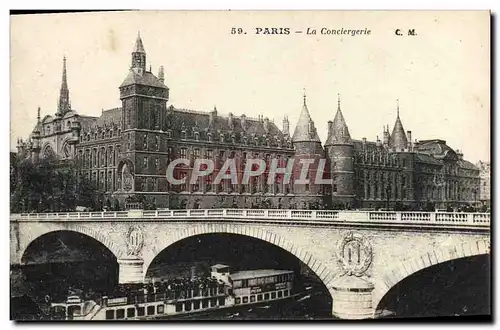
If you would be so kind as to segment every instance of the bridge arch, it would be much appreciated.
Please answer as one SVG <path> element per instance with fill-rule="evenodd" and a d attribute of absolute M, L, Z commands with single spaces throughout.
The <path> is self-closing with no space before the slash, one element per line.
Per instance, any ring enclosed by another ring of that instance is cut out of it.
<path fill-rule="evenodd" d="M 123 253 L 122 249 L 107 236 L 101 232 L 82 225 L 70 223 L 66 226 L 62 227 L 58 226 L 51 226 L 47 224 L 42 226 L 31 223 L 29 225 L 29 236 L 24 241 L 18 253 L 18 263 L 22 264 L 23 257 L 29 246 L 39 238 L 47 234 L 63 231 L 76 232 L 87 236 L 97 241 L 102 244 L 118 259 L 122 257 Z"/>
<path fill-rule="evenodd" d="M 466 242 L 459 244 L 442 246 L 413 257 L 405 259 L 398 263 L 393 267 L 387 270 L 375 286 L 373 294 L 373 303 L 374 317 L 379 311 L 379 304 L 387 293 L 397 284 L 411 275 L 419 271 L 448 261 L 474 256 L 486 254 L 490 254 L 490 248 L 489 241 L 485 240 L 478 240 L 474 242 Z"/>
<path fill-rule="evenodd" d="M 199 224 L 183 230 L 173 235 L 162 241 L 158 242 L 154 247 L 143 252 L 144 265 L 143 272 L 143 276 L 146 276 L 148 269 L 155 257 L 161 253 L 165 249 L 177 242 L 189 237 L 206 234 L 233 234 L 251 237 L 261 240 L 274 245 L 290 253 L 302 262 L 314 272 L 317 277 L 321 280 L 327 289 L 331 292 L 330 282 L 332 281 L 336 274 L 312 254 L 296 244 L 270 231 L 245 225 L 241 226 L 237 225 L 221 224 L 213 223 L 215 224 Z"/>

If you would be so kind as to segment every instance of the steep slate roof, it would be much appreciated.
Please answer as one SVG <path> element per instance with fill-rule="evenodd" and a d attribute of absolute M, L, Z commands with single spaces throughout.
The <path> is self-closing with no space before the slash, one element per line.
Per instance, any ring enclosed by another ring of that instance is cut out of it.
<path fill-rule="evenodd" d="M 462 159 L 460 160 L 458 160 L 457 163 L 461 168 L 464 168 L 474 170 L 479 170 L 479 168 L 470 162 Z"/>
<path fill-rule="evenodd" d="M 407 138 L 401 121 L 399 115 L 399 107 L 397 117 L 393 131 L 390 137 L 389 143 L 391 147 L 399 149 L 406 149 L 408 144 Z"/>
<path fill-rule="evenodd" d="M 317 131 L 311 118 L 306 104 L 306 100 L 304 95 L 304 101 L 300 116 L 297 123 L 293 134 L 292 141 L 295 142 L 306 142 L 310 141 L 317 142 L 321 142 L 317 133 Z M 313 130 L 311 132 L 310 128 L 312 126 Z"/>
<path fill-rule="evenodd" d="M 90 130 L 91 127 L 95 124 L 98 119 L 98 117 L 86 116 L 79 116 L 79 121 L 81 126 L 81 130 L 84 131 Z"/>
<path fill-rule="evenodd" d="M 434 158 L 439 159 L 449 158 L 458 159 L 458 157 L 453 149 L 446 144 L 446 141 L 437 139 L 433 140 L 427 140 L 419 141 L 414 147 L 417 152 L 421 152 L 431 154 Z"/>
<path fill-rule="evenodd" d="M 339 100 L 338 108 L 336 114 L 329 130 L 329 135 L 325 144 L 325 146 L 335 144 L 352 144 L 352 140 L 347 126 L 340 108 L 340 102 Z"/>
<path fill-rule="evenodd" d="M 417 162 L 430 164 L 437 165 L 442 165 L 443 163 L 432 156 L 428 154 L 421 153 L 417 153 L 416 156 L 416 158 Z"/>
<path fill-rule="evenodd" d="M 122 107 L 117 107 L 119 108 L 108 109 L 110 110 L 104 110 L 99 118 L 97 119 L 96 124 L 101 127 L 105 125 L 106 124 L 110 125 L 109 124 L 113 123 L 117 125 L 120 125 L 122 112 Z"/>
<path fill-rule="evenodd" d="M 168 110 L 167 127 L 170 129 L 180 131 L 184 126 L 187 132 L 189 132 L 196 126 L 199 131 L 206 131 L 210 129 L 213 133 L 227 133 L 231 131 L 237 135 L 244 132 L 247 137 L 251 138 L 253 134 L 260 136 L 265 134 L 271 137 L 278 136 L 282 139 L 283 133 L 270 119 L 267 124 L 267 132 L 265 128 L 265 122 L 252 118 L 245 117 L 245 130 L 242 125 L 242 116 L 232 116 L 232 128 L 229 124 L 229 116 L 214 115 L 213 124 L 214 125 L 210 126 L 210 113 L 206 112 L 172 108 L 172 107 Z"/>
<path fill-rule="evenodd" d="M 376 142 L 370 141 L 366 141 L 365 144 L 365 150 L 373 151 L 374 150 L 379 150 L 382 148 L 379 146 L 377 146 Z M 354 150 L 357 152 L 362 152 L 363 150 L 363 142 L 360 140 L 352 140 L 352 142 L 354 146 Z"/>
<path fill-rule="evenodd" d="M 125 79 L 119 87 L 122 87 L 134 84 L 163 88 L 167 88 L 165 84 L 161 83 L 155 75 L 150 72 L 145 71 L 141 74 L 132 69 L 131 69 Z"/>

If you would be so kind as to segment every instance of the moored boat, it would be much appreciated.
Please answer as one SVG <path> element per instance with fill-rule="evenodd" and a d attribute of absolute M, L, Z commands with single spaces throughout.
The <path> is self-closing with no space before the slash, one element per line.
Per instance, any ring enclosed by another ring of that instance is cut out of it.
<path fill-rule="evenodd" d="M 267 304 L 296 297 L 298 294 L 293 291 L 293 286 L 295 275 L 293 271 L 268 269 L 246 270 L 231 273 L 228 265 L 219 264 L 211 266 L 211 277 L 184 281 L 180 284 L 164 282 L 154 286 L 152 292 L 146 286 L 142 289 L 123 290 L 117 294 L 84 300 L 74 295 L 68 297 L 64 302 L 51 304 L 51 310 L 53 315 L 60 319 L 75 320 L 137 320 L 164 319 L 175 316 L 209 312 L 214 310 L 236 308 L 240 306 Z"/>

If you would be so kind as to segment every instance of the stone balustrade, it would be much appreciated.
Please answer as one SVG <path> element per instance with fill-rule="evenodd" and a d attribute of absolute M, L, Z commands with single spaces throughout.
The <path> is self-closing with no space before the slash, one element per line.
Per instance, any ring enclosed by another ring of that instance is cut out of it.
<path fill-rule="evenodd" d="M 156 221 L 164 221 L 215 220 L 253 222 L 281 222 L 331 224 L 347 223 L 351 224 L 388 226 L 392 225 L 405 226 L 430 226 L 437 227 L 490 229 L 490 213 L 435 212 L 409 212 L 379 211 L 344 211 L 322 210 L 294 210 L 272 209 L 188 209 L 186 210 L 137 210 L 123 211 L 48 213 L 35 213 L 11 214 L 11 221 L 52 221 L 56 220 L 67 221 L 81 221 L 90 220 L 94 221 L 125 220 L 138 221 L 152 219 Z"/>

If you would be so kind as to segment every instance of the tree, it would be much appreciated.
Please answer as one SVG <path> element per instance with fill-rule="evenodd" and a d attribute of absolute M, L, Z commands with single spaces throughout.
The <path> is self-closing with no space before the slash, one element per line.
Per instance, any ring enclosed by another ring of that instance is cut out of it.
<path fill-rule="evenodd" d="M 72 161 L 60 161 L 53 157 L 47 157 L 34 162 L 30 159 L 19 160 L 15 165 L 16 181 L 13 191 L 11 191 L 11 212 L 44 212 L 71 211 L 77 206 L 93 207 L 93 199 L 96 189 L 86 178 L 78 176 L 79 171 Z"/>

